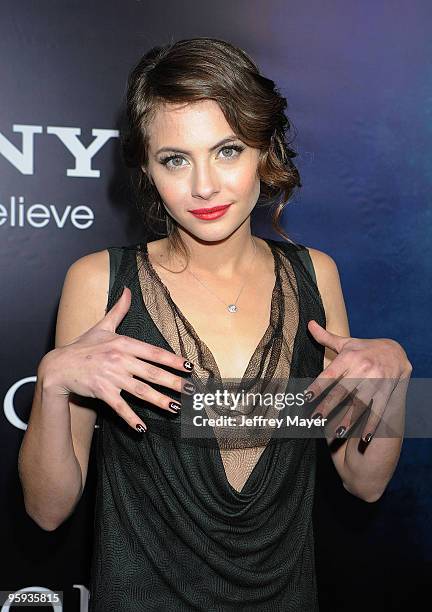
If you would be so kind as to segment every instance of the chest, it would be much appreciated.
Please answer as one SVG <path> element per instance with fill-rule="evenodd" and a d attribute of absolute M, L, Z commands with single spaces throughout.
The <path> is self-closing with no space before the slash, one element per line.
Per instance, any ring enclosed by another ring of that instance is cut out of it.
<path fill-rule="evenodd" d="M 157 274 L 169 291 L 171 298 L 181 313 L 193 328 L 200 339 L 207 347 L 213 356 L 222 378 L 237 378 L 241 379 L 260 341 L 269 327 L 273 293 L 276 280 L 274 271 L 262 274 L 258 281 L 252 273 L 249 283 L 243 279 L 238 279 L 229 283 L 212 279 L 212 283 L 206 283 L 209 289 L 205 288 L 199 281 L 190 276 L 171 274 L 159 266 L 155 266 Z M 235 302 L 239 310 L 234 313 L 228 312 L 227 305 Z M 236 299 L 241 289 L 239 300 Z"/>

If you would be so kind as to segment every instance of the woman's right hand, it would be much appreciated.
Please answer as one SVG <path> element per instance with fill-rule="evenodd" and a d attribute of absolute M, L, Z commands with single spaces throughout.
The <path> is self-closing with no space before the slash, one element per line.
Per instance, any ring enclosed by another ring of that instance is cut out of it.
<path fill-rule="evenodd" d="M 63 395 L 75 394 L 87 397 L 98 398 L 107 404 L 134 429 L 141 431 L 137 426 L 141 425 L 146 430 L 146 425 L 134 412 L 120 394 L 124 390 L 169 412 L 178 413 L 181 406 L 171 398 L 157 391 L 144 381 L 154 383 L 181 392 L 185 390 L 183 386 L 192 384 L 183 378 L 147 362 L 151 361 L 189 372 L 193 369 L 193 365 L 183 357 L 143 341 L 114 333 L 130 308 L 131 300 L 131 290 L 125 287 L 120 298 L 99 322 L 71 343 L 54 349 L 44 356 L 39 367 L 43 370 L 44 388 L 49 388 L 51 393 Z M 137 380 L 134 375 L 143 380 Z M 189 387 L 189 392 L 194 390 Z M 179 406 L 176 411 L 175 405 Z"/>

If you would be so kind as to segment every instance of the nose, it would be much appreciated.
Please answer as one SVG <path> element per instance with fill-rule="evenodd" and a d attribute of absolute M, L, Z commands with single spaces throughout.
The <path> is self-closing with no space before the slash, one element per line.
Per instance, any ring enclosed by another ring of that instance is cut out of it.
<path fill-rule="evenodd" d="M 192 179 L 191 193 L 193 197 L 201 198 L 206 200 L 211 198 L 213 194 L 218 193 L 220 189 L 219 182 L 216 172 L 208 163 L 204 162 L 203 164 L 195 167 Z"/>

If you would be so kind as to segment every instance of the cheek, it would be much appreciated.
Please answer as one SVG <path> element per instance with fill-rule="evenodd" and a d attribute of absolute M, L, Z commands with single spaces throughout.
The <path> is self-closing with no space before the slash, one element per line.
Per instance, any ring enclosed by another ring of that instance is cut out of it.
<path fill-rule="evenodd" d="M 160 183 L 158 190 L 163 200 L 169 205 L 174 206 L 180 202 L 186 193 L 186 186 L 181 181 L 169 180 L 165 180 Z"/>
<path fill-rule="evenodd" d="M 173 173 L 172 177 L 167 171 L 163 170 L 155 169 L 152 174 L 155 185 L 163 201 L 167 203 L 168 206 L 172 207 L 177 205 L 186 197 L 187 197 L 189 186 L 186 180 L 180 178 Z"/>
<path fill-rule="evenodd" d="M 252 162 L 251 162 L 229 173 L 226 178 L 225 186 L 229 187 L 232 192 L 237 195 L 239 199 L 243 197 L 247 198 L 253 195 L 259 194 L 260 186 L 260 181 L 257 172 L 256 165 Z"/>

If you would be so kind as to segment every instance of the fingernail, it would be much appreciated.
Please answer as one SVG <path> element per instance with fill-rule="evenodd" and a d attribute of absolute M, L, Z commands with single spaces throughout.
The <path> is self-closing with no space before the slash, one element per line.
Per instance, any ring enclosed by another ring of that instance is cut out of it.
<path fill-rule="evenodd" d="M 188 382 L 184 384 L 183 390 L 192 393 L 195 391 L 195 387 L 192 383 Z"/>
<path fill-rule="evenodd" d="M 147 428 L 140 423 L 139 422 L 136 426 L 136 429 L 141 433 L 142 433 L 146 432 Z"/>
<path fill-rule="evenodd" d="M 342 426 L 340 426 L 336 431 L 335 433 L 338 438 L 342 437 L 344 434 L 346 430 L 346 427 Z"/>
<path fill-rule="evenodd" d="M 364 438 L 364 442 L 368 444 L 371 440 L 373 436 L 373 433 L 368 433 Z"/>
<path fill-rule="evenodd" d="M 314 414 L 309 418 L 316 419 L 322 419 L 323 417 L 324 416 L 320 413 L 318 412 Z"/>
<path fill-rule="evenodd" d="M 176 410 L 177 412 L 180 411 L 181 407 L 181 405 L 179 403 L 172 401 L 169 403 L 169 407 L 172 409 Z"/>
<path fill-rule="evenodd" d="M 192 370 L 194 368 L 194 364 L 189 361 L 185 361 L 183 365 L 187 370 Z"/>
<path fill-rule="evenodd" d="M 310 402 L 314 397 L 315 396 L 313 392 L 314 391 L 306 391 L 304 394 L 305 400 L 306 402 Z"/>

